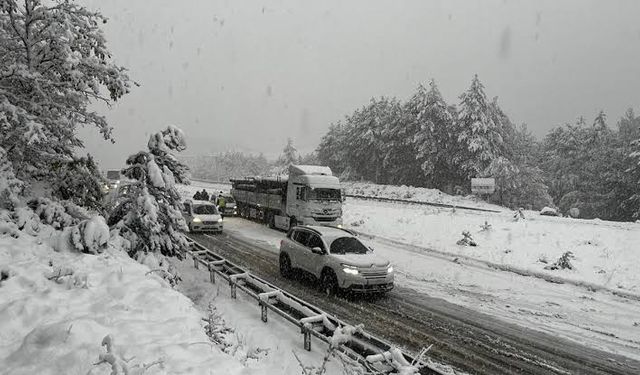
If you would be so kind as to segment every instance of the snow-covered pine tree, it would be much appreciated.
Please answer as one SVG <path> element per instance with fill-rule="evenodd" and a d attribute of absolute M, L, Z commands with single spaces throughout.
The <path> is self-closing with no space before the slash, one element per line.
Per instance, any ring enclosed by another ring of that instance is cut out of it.
<path fill-rule="evenodd" d="M 628 108 L 623 117 L 619 120 L 618 125 L 618 134 L 623 143 L 629 143 L 639 138 L 640 138 L 640 117 L 636 116 L 632 108 Z"/>
<path fill-rule="evenodd" d="M 346 136 L 349 142 L 346 158 L 349 164 L 349 169 L 362 178 L 377 183 L 386 183 L 389 176 L 388 169 L 393 167 L 389 161 L 385 162 L 389 148 L 388 142 L 391 135 L 389 130 L 393 124 L 403 121 L 401 104 L 397 99 L 393 98 L 382 97 L 378 99 L 372 98 L 369 104 L 356 111 L 346 119 L 347 123 L 347 129 Z"/>
<path fill-rule="evenodd" d="M 104 118 L 89 108 L 92 102 L 99 101 L 111 104 L 129 92 L 130 81 L 124 69 L 111 62 L 105 39 L 99 26 L 107 21 L 104 17 L 70 1 L 16 0 L 1 0 L 0 5 L 0 129 L 0 147 L 4 148 L 18 178 L 24 181 L 37 180 L 52 181 L 58 177 L 54 172 L 62 165 L 74 162 L 74 152 L 83 145 L 76 132 L 77 126 L 95 126 L 106 140 L 111 140 L 111 129 Z"/>
<path fill-rule="evenodd" d="M 631 143 L 631 151 L 628 156 L 630 167 L 625 171 L 628 176 L 627 178 L 632 182 L 629 185 L 633 187 L 632 188 L 633 193 L 623 202 L 622 207 L 632 212 L 632 218 L 637 220 L 640 219 L 640 137 Z"/>
<path fill-rule="evenodd" d="M 398 103 L 388 107 L 388 114 L 382 128 L 383 139 L 385 140 L 382 150 L 383 154 L 383 164 L 387 183 L 400 185 L 405 184 L 418 186 L 425 184 L 425 179 L 419 164 L 416 161 L 416 155 L 417 151 L 413 140 L 420 126 L 410 110 L 413 105 L 418 105 L 423 96 L 424 90 L 423 86 L 419 85 L 417 91 L 412 98 L 414 102 L 402 104 Z"/>
<path fill-rule="evenodd" d="M 287 138 L 287 143 L 284 148 L 282 153 L 278 159 L 276 163 L 276 173 L 280 174 L 284 174 L 288 173 L 288 169 L 290 165 L 298 163 L 300 159 L 297 151 L 293 144 L 293 140 L 291 138 Z"/>
<path fill-rule="evenodd" d="M 493 160 L 503 155 L 504 148 L 500 125 L 496 123 L 486 99 L 484 88 L 477 75 L 475 75 L 468 90 L 460 96 L 460 101 L 458 117 L 458 141 L 462 146 L 459 154 L 454 156 L 454 160 L 468 178 L 484 176 L 486 169 Z"/>
<path fill-rule="evenodd" d="M 417 124 L 412 141 L 416 153 L 415 158 L 427 180 L 429 186 L 440 188 L 453 184 L 457 184 L 457 175 L 451 161 L 450 155 L 457 147 L 457 140 L 455 136 L 454 123 L 455 119 L 449 107 L 443 98 L 434 80 L 430 80 L 428 90 L 420 84 L 417 92 L 411 97 L 405 107 L 412 119 Z"/>
<path fill-rule="evenodd" d="M 56 177 L 51 185 L 53 195 L 65 200 L 69 200 L 75 204 L 98 211 L 102 211 L 103 207 L 103 192 L 102 188 L 106 182 L 90 154 L 85 157 L 74 157 L 70 161 L 59 166 L 54 172 Z"/>
<path fill-rule="evenodd" d="M 329 166 L 335 174 L 342 174 L 348 166 L 347 159 L 346 160 L 347 146 L 346 125 L 341 122 L 337 122 L 337 123 L 330 125 L 328 132 L 323 136 L 316 150 L 317 157 L 321 165 Z"/>
<path fill-rule="evenodd" d="M 132 246 L 129 252 L 132 256 L 139 252 L 159 252 L 166 256 L 181 256 L 181 251 L 188 245 L 181 231 L 187 228 L 181 212 L 181 198 L 175 186 L 176 183 L 185 184 L 189 183 L 187 166 L 177 160 L 172 153 L 186 150 L 186 144 L 183 132 L 174 126 L 169 126 L 166 130 L 151 135 L 148 144 L 148 151 L 141 151 L 129 157 L 126 162 L 127 166 L 122 173 L 128 178 L 134 180 L 128 192 L 112 213 L 108 224 L 121 229 L 121 234 L 131 241 Z"/>
<path fill-rule="evenodd" d="M 0 209 L 7 209 L 12 211 L 19 202 L 18 198 L 21 194 L 24 187 L 23 182 L 16 178 L 12 165 L 8 158 L 5 150 L 0 146 Z"/>

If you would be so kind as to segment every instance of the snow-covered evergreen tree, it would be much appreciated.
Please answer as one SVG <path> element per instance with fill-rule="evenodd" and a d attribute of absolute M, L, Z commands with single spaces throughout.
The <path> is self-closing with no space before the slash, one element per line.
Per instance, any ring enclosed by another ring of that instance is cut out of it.
<path fill-rule="evenodd" d="M 276 163 L 276 168 L 275 173 L 280 174 L 287 174 L 289 166 L 293 164 L 297 164 L 300 159 L 297 151 L 293 144 L 293 140 L 291 138 L 287 138 L 287 143 L 284 148 L 282 153 L 278 159 Z"/>
<path fill-rule="evenodd" d="M 175 186 L 176 183 L 189 184 L 188 168 L 171 153 L 186 150 L 186 144 L 183 132 L 174 126 L 169 126 L 166 130 L 151 135 L 148 144 L 148 151 L 142 151 L 130 156 L 126 162 L 127 166 L 122 173 L 128 178 L 134 180 L 128 192 L 112 213 L 108 224 L 121 229 L 121 234 L 131 241 L 130 256 L 140 251 L 147 252 L 159 252 L 167 256 L 181 256 L 180 251 L 186 247 L 187 243 L 181 231 L 187 228 L 181 212 L 181 198 Z"/>
<path fill-rule="evenodd" d="M 335 174 L 340 175 L 347 169 L 350 164 L 346 156 L 349 145 L 346 144 L 346 125 L 341 122 L 337 122 L 337 123 L 330 125 L 328 132 L 323 136 L 316 150 L 317 157 L 321 165 L 329 166 Z"/>
<path fill-rule="evenodd" d="M 75 157 L 68 162 L 60 165 L 54 172 L 54 177 L 51 187 L 53 195 L 65 200 L 69 200 L 78 205 L 99 211 L 102 211 L 103 201 L 103 187 L 106 181 L 102 176 L 96 164 L 91 156 L 87 155 L 86 157 Z"/>
<path fill-rule="evenodd" d="M 496 116 L 492 113 L 489 105 L 486 100 L 484 88 L 477 75 L 475 75 L 468 90 L 460 96 L 460 101 L 458 117 L 458 141 L 462 147 L 459 154 L 454 155 L 454 160 L 468 178 L 484 176 L 486 169 L 493 161 L 504 154 L 504 146 L 501 131 L 500 124 L 496 124 Z"/>
<path fill-rule="evenodd" d="M 451 162 L 451 155 L 458 147 L 455 135 L 455 119 L 448 105 L 444 100 L 434 80 L 430 80 L 428 90 L 420 84 L 417 92 L 412 96 L 406 105 L 407 110 L 413 121 L 417 124 L 412 140 L 416 153 L 416 158 L 429 186 L 441 188 L 456 183 L 457 177 L 454 166 Z"/>
<path fill-rule="evenodd" d="M 124 69 L 111 62 L 105 39 L 99 25 L 107 21 L 104 17 L 70 1 L 16 0 L 2 0 L 0 4 L 0 129 L 0 147 L 4 148 L 18 178 L 27 182 L 34 179 L 50 181 L 63 176 L 55 175 L 58 168 L 66 164 L 75 162 L 74 152 L 83 145 L 76 132 L 77 126 L 95 126 L 106 140 L 111 140 L 111 129 L 104 118 L 89 108 L 92 102 L 99 101 L 111 104 L 129 92 L 130 82 Z"/>
<path fill-rule="evenodd" d="M 629 143 L 639 138 L 640 138 L 640 117 L 636 116 L 632 108 L 628 108 L 623 117 L 619 120 L 618 125 L 618 131 L 620 139 L 625 143 Z"/>
<path fill-rule="evenodd" d="M 623 202 L 622 207 L 627 210 L 630 211 L 633 219 L 640 219 L 640 137 L 631 143 L 631 151 L 628 155 L 629 163 L 630 164 L 629 168 L 625 171 L 627 175 L 627 179 L 631 183 L 627 185 L 631 187 L 630 196 Z"/>
<path fill-rule="evenodd" d="M 372 98 L 369 104 L 358 110 L 347 118 L 347 130 L 346 134 L 349 144 L 348 152 L 346 156 L 350 164 L 350 168 L 362 178 L 378 183 L 388 182 L 388 170 L 395 167 L 389 160 L 389 139 L 392 135 L 389 129 L 405 125 L 400 123 L 404 121 L 401 104 L 397 99 L 393 98 L 382 97 L 378 99 Z"/>
<path fill-rule="evenodd" d="M 18 198 L 21 194 L 24 187 L 23 182 L 16 178 L 11 162 L 7 157 L 6 151 L 0 146 L 0 209 L 4 209 L 13 210 L 19 202 Z"/>

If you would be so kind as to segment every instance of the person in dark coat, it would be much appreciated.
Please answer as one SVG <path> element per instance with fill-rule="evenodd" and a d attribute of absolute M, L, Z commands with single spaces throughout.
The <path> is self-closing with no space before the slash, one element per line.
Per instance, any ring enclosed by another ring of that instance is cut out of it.
<path fill-rule="evenodd" d="M 198 191 L 194 194 L 193 199 L 196 200 L 201 200 L 201 193 L 202 192 Z"/>
<path fill-rule="evenodd" d="M 208 201 L 209 199 L 209 195 L 205 189 L 204 188 L 201 194 L 201 200 Z"/>

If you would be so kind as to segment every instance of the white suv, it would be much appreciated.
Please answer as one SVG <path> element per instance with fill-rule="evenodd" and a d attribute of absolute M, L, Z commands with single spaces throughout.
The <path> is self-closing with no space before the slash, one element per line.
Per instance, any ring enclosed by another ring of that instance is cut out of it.
<path fill-rule="evenodd" d="M 286 238 L 281 241 L 279 261 L 280 271 L 284 277 L 289 277 L 296 268 L 311 274 L 319 280 L 323 290 L 326 294 L 331 295 L 342 289 L 358 292 L 378 293 L 390 291 L 393 287 L 394 277 L 393 268 L 388 260 L 374 254 L 372 249 L 363 244 L 352 231 L 335 227 L 319 226 L 296 226 L 289 231 Z"/>

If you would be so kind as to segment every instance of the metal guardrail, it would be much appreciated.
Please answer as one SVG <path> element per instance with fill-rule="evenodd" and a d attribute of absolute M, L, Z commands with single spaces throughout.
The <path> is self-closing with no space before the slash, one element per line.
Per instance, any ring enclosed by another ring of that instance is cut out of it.
<path fill-rule="evenodd" d="M 463 206 L 449 204 L 439 203 L 424 201 L 419 201 L 403 199 L 393 198 L 379 197 L 360 195 L 349 194 L 345 194 L 346 197 L 358 199 L 380 201 L 384 202 L 399 203 L 411 204 L 424 205 L 447 208 L 451 208 L 469 210 L 484 212 L 499 213 L 503 211 L 475 207 Z"/>
<path fill-rule="evenodd" d="M 257 300 L 261 310 L 261 320 L 266 323 L 268 319 L 268 310 L 272 311 L 299 328 L 303 338 L 304 350 L 311 351 L 311 336 L 331 345 L 333 333 L 338 327 L 345 327 L 349 325 L 325 312 L 319 308 L 303 300 L 248 272 L 194 241 L 189 239 L 191 247 L 187 252 L 193 259 L 196 270 L 202 265 L 209 271 L 211 283 L 216 283 L 216 274 L 229 283 L 231 298 L 236 298 L 238 289 Z M 421 359 L 428 349 L 423 350 L 418 356 L 403 351 L 387 342 L 362 330 L 352 334 L 350 340 L 336 348 L 342 354 L 364 366 L 368 370 L 383 373 L 393 373 L 413 368 L 421 374 L 431 374 L 442 375 L 440 371 L 429 366 Z"/>

